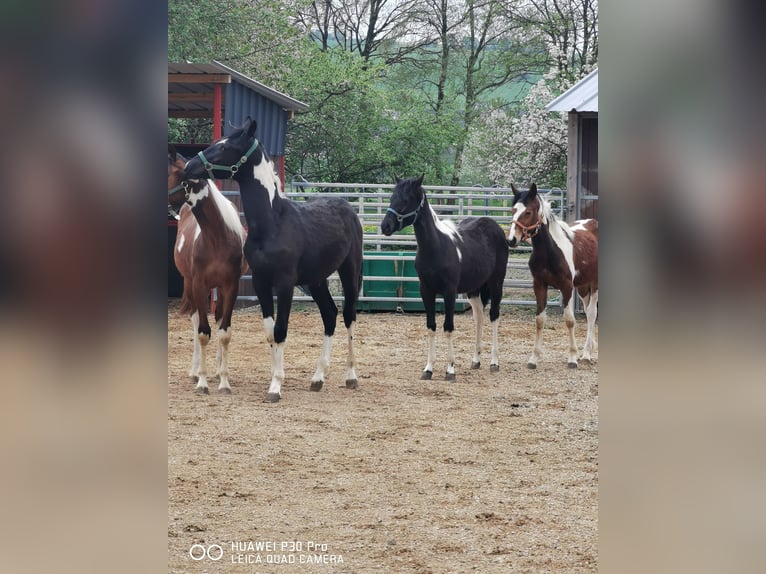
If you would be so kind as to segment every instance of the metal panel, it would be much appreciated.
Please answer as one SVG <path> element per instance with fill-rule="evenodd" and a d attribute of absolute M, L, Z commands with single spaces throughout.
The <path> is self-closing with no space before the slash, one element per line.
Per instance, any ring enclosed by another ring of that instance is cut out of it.
<path fill-rule="evenodd" d="M 585 112 L 598 112 L 598 69 L 591 72 L 568 90 L 559 96 L 546 106 L 547 111 L 564 112 L 574 111 Z"/>
<path fill-rule="evenodd" d="M 241 126 L 249 115 L 257 124 L 256 135 L 271 156 L 280 156 L 285 154 L 285 137 L 288 118 L 287 112 L 274 102 L 255 92 L 235 80 L 230 85 L 226 86 L 226 97 L 224 121 L 224 135 L 232 130 L 230 125 Z"/>

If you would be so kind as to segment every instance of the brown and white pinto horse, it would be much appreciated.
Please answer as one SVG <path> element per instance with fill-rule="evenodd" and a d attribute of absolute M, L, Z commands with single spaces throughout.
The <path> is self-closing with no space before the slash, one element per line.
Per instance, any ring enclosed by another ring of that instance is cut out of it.
<path fill-rule="evenodd" d="M 587 321 L 587 335 L 581 359 L 589 362 L 597 346 L 595 339 L 595 323 L 597 315 L 598 291 L 598 223 L 595 219 L 579 220 L 571 227 L 553 214 L 549 202 L 537 195 L 537 186 L 533 183 L 528 191 L 520 192 L 513 186 L 514 199 L 513 216 L 508 235 L 508 243 L 511 248 L 523 241 L 531 241 L 533 250 L 529 260 L 529 267 L 533 277 L 533 285 L 536 301 L 536 335 L 534 347 L 527 366 L 534 369 L 542 353 L 542 335 L 546 317 L 547 293 L 549 286 L 561 290 L 564 317 L 570 340 L 568 367 L 577 368 L 577 348 L 574 335 L 574 304 L 573 291 L 576 289 L 585 306 Z"/>
<path fill-rule="evenodd" d="M 248 269 L 243 254 L 245 232 L 236 209 L 216 187 L 212 180 L 204 180 L 194 183 L 182 180 L 186 160 L 169 145 L 168 166 L 168 195 L 169 209 L 177 210 L 180 205 L 178 233 L 174 251 L 175 264 L 185 280 L 180 312 L 191 316 L 194 332 L 194 346 L 190 376 L 197 380 L 196 393 L 208 394 L 206 347 L 211 337 L 211 328 L 208 322 L 208 297 L 211 289 L 218 288 L 218 301 L 215 307 L 215 320 L 219 329 L 216 359 L 217 374 L 220 378 L 218 392 L 226 394 L 232 393 L 228 378 L 228 347 L 231 337 L 231 318 L 238 291 L 240 277 Z"/>

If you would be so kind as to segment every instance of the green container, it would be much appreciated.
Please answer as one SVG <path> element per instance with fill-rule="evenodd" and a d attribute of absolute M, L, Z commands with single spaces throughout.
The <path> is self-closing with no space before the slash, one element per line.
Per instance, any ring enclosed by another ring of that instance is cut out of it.
<path fill-rule="evenodd" d="M 390 281 L 370 280 L 369 277 L 405 277 L 418 278 L 414 265 L 415 251 L 365 251 L 363 265 L 363 284 L 362 295 L 366 297 L 396 297 L 415 298 L 419 301 L 406 302 L 386 301 L 361 301 L 358 306 L 359 310 L 366 311 L 394 311 L 398 309 L 408 312 L 425 312 L 424 307 L 420 298 L 419 281 Z M 380 255 L 392 256 L 396 259 L 378 260 L 369 260 L 367 256 L 382 256 Z M 444 303 L 437 297 L 436 311 L 440 313 L 444 312 Z M 465 310 L 466 305 L 458 303 L 455 310 L 460 313 Z"/>

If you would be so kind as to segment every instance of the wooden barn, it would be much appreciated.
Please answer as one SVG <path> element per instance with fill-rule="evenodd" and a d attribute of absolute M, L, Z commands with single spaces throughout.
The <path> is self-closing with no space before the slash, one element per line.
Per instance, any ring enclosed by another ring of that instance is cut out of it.
<path fill-rule="evenodd" d="M 309 109 L 307 105 L 259 82 L 216 61 L 208 63 L 168 63 L 168 118 L 210 118 L 213 123 L 213 140 L 222 137 L 227 131 L 226 126 L 240 126 L 249 115 L 258 123 L 258 138 L 272 159 L 284 186 L 284 163 L 286 135 L 288 123 L 296 112 L 303 112 Z M 176 236 L 176 220 L 168 219 L 168 295 L 172 297 L 180 296 L 182 289 L 182 280 L 174 265 L 172 251 Z M 210 142 L 172 142 L 183 155 L 189 157 L 206 148 Z M 222 190 L 238 190 L 236 183 L 230 180 L 217 182 Z M 242 294 L 253 288 L 242 281 L 240 290 Z M 238 198 L 232 198 L 240 209 Z"/>
<path fill-rule="evenodd" d="M 568 113 L 567 191 L 570 206 L 574 208 L 567 211 L 570 223 L 577 219 L 598 218 L 598 71 L 597 68 L 546 106 L 547 111 Z"/>

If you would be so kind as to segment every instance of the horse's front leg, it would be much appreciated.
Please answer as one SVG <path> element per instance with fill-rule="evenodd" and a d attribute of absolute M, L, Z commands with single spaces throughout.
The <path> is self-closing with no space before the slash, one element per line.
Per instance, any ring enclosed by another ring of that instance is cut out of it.
<path fill-rule="evenodd" d="M 454 382 L 456 378 L 454 362 L 455 362 L 453 341 L 452 336 L 454 329 L 454 313 L 456 297 L 456 292 L 448 292 L 444 294 L 445 316 L 443 328 L 447 344 L 448 359 L 448 363 L 445 376 L 445 380 Z"/>
<path fill-rule="evenodd" d="M 528 368 L 535 369 L 542 355 L 542 339 L 546 316 L 547 296 L 548 289 L 546 285 L 534 277 L 533 282 L 533 289 L 536 300 L 536 319 L 535 317 L 536 332 L 534 345 L 532 353 L 528 361 Z"/>
<path fill-rule="evenodd" d="M 421 283 L 420 290 L 422 299 L 426 313 L 427 331 L 427 363 L 421 376 L 421 380 L 431 380 L 433 372 L 433 363 L 435 359 L 435 334 L 436 330 L 435 311 L 435 293 L 426 287 Z"/>
<path fill-rule="evenodd" d="M 284 362 L 284 356 L 289 318 L 292 303 L 293 293 L 293 288 L 291 284 L 290 286 L 283 286 L 277 289 L 277 314 L 273 329 L 272 358 L 272 380 L 266 397 L 265 402 L 278 402 L 281 397 L 281 387 L 285 379 Z"/>
<path fill-rule="evenodd" d="M 207 315 L 208 301 L 208 289 L 202 280 L 194 282 L 192 295 L 196 309 L 197 320 L 192 319 L 193 323 L 196 323 L 195 342 L 198 346 L 198 365 L 197 374 L 198 378 L 195 390 L 196 394 L 209 394 L 207 378 L 207 356 L 206 349 L 211 337 L 211 328 L 209 324 Z"/>
<path fill-rule="evenodd" d="M 231 394 L 231 389 L 228 378 L 228 349 L 232 334 L 231 325 L 231 319 L 238 289 L 238 281 L 232 281 L 224 288 L 219 290 L 220 294 L 220 299 L 218 307 L 221 309 L 220 319 L 218 322 L 218 350 L 217 354 L 218 360 L 218 368 L 217 373 L 220 379 L 218 392 L 222 394 Z"/>

